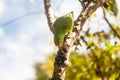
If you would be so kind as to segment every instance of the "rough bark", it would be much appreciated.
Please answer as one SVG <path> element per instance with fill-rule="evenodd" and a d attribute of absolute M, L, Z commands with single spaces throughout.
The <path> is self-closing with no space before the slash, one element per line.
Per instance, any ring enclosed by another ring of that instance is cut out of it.
<path fill-rule="evenodd" d="M 54 34 L 53 23 L 55 20 L 55 16 L 54 18 L 53 12 L 51 6 L 51 1 L 49 0 L 44 0 L 44 4 L 45 12 L 47 19 L 50 31 Z"/>

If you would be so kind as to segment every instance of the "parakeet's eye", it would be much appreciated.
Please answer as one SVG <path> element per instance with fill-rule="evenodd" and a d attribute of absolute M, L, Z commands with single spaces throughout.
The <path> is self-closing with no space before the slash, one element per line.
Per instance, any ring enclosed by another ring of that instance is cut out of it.
<path fill-rule="evenodd" d="M 104 3 L 104 7 L 107 8 L 108 8 L 108 4 L 106 3 Z"/>

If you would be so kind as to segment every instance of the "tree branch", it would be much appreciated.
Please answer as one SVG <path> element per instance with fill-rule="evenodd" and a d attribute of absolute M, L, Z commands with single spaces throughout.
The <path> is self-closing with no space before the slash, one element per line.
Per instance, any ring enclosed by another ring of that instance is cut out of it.
<path fill-rule="evenodd" d="M 84 24 L 91 14 L 95 11 L 96 11 L 96 9 L 102 6 L 103 6 L 103 4 L 108 0 L 98 0 L 90 2 L 87 6 L 86 4 L 86 8 L 83 8 L 82 11 L 78 17 L 75 21 L 74 24 L 74 28 L 72 33 L 67 35 L 65 38 L 65 40 L 62 48 L 58 50 L 57 55 L 55 59 L 54 66 L 54 70 L 53 75 L 51 80 L 64 80 L 67 66 L 68 66 L 68 62 L 70 53 L 70 50 L 74 43 L 78 37 L 80 32 L 81 31 Z"/>
<path fill-rule="evenodd" d="M 54 33 L 53 24 L 53 23 L 55 19 L 53 15 L 51 5 L 51 1 L 49 0 L 44 0 L 44 4 L 45 12 L 48 22 L 49 28 L 52 33 Z"/>
<path fill-rule="evenodd" d="M 120 35 L 119 34 L 113 27 L 110 23 L 106 16 L 104 8 L 103 10 L 104 18 L 107 23 L 116 36 L 120 39 Z"/>
<path fill-rule="evenodd" d="M 35 11 L 37 12 L 32 12 L 22 15 L 10 20 L 10 21 L 7 22 L 1 25 L 0 24 L 0 28 L 2 25 L 3 27 L 8 25 L 18 20 L 31 15 L 35 14 L 39 14 L 43 11 Z"/>

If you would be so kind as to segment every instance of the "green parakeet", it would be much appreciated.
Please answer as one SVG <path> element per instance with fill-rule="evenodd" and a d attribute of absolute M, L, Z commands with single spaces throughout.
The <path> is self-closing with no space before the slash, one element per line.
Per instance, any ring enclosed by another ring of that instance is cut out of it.
<path fill-rule="evenodd" d="M 55 45 L 59 47 L 59 48 L 63 45 L 64 41 L 64 39 L 65 35 L 72 32 L 73 28 L 74 20 L 73 11 L 69 13 L 60 17 L 55 21 L 53 25 L 54 29 L 54 41 Z"/>

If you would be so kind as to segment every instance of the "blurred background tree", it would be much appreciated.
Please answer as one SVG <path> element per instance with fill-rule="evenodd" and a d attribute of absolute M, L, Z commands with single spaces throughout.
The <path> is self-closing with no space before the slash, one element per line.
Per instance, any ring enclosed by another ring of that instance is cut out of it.
<path fill-rule="evenodd" d="M 111 37 L 109 36 L 112 36 L 112 38 L 115 38 L 112 33 L 106 33 L 102 31 L 103 32 L 98 32 L 93 34 L 89 34 L 89 39 L 88 43 L 92 43 L 91 44 L 87 46 L 89 46 L 89 50 L 87 47 L 86 52 L 86 53 L 79 53 L 77 48 L 76 50 L 71 52 L 70 61 L 70 62 L 69 66 L 67 70 L 66 79 L 64 80 L 119 80 L 120 78 L 120 43 L 116 41 L 114 42 L 116 43 L 112 44 L 109 42 L 111 41 L 110 39 Z M 36 66 L 35 68 L 37 73 L 37 80 L 47 80 L 51 77 L 53 69 L 53 64 L 55 55 L 53 54 L 51 55 L 49 55 L 47 60 L 43 63 L 39 64 L 38 63 L 35 65 L 39 66 L 40 69 L 39 70 Z M 92 38 L 97 39 L 98 40 L 93 42 Z M 46 78 L 43 74 L 44 72 L 47 76 L 47 79 Z M 90 37 L 91 36 L 93 37 Z"/>
<path fill-rule="evenodd" d="M 114 16 L 114 18 L 117 18 L 118 16 L 118 10 L 116 2 L 116 0 L 108 0 L 107 4 L 106 2 L 103 9 L 104 14 L 103 15 L 105 20 L 111 29 L 107 32 L 103 30 L 98 32 L 91 33 L 92 28 L 88 28 L 87 30 L 82 33 L 83 35 L 79 37 L 78 41 L 76 41 L 73 51 L 71 52 L 70 61 L 69 67 L 68 67 L 66 75 L 65 80 L 120 80 L 120 26 L 117 26 L 116 24 L 109 22 L 108 18 L 107 20 L 107 15 Z M 52 75 L 55 53 L 49 55 L 47 59 L 44 63 L 36 63 L 35 67 L 36 71 L 36 80 L 49 80 L 49 79 Z M 80 51 L 81 47 L 82 47 L 86 48 L 84 52 Z M 96 14 L 95 12 L 92 16 L 95 16 Z M 91 17 L 92 20 L 93 17 Z M 89 20 L 90 22 L 90 19 Z"/>

